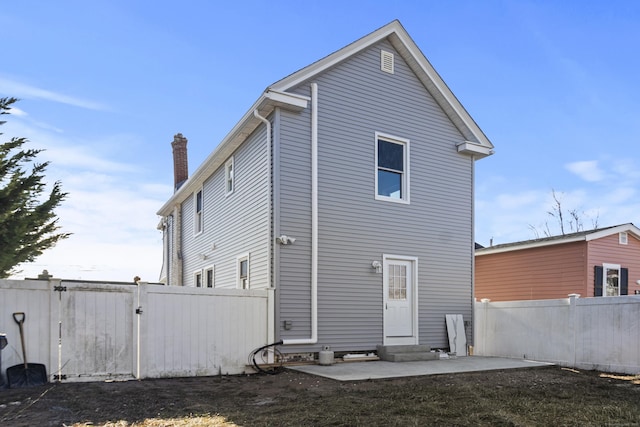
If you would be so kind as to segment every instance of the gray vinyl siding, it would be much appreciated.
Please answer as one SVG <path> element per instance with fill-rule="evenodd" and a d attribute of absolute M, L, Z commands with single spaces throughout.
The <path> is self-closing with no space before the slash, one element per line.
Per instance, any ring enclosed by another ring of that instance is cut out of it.
<path fill-rule="evenodd" d="M 232 194 L 225 195 L 225 166 L 222 166 L 203 183 L 203 206 L 204 218 L 203 233 L 194 236 L 194 216 L 193 195 L 183 202 L 183 244 L 184 264 L 183 279 L 185 286 L 194 286 L 193 277 L 195 272 L 215 265 L 215 276 L 214 280 L 216 288 L 237 288 L 237 257 L 246 253 L 250 254 L 250 287 L 253 289 L 269 287 L 268 263 L 269 239 L 268 233 L 270 217 L 269 206 L 269 186 L 266 146 L 266 129 L 263 124 L 234 153 L 234 190 Z M 205 254 L 207 259 L 202 259 L 201 254 Z"/>
<path fill-rule="evenodd" d="M 278 275 L 277 294 L 280 298 L 276 313 L 279 326 L 286 320 L 292 321 L 292 329 L 287 331 L 286 338 L 305 338 L 309 336 L 311 323 L 310 310 L 311 256 L 311 203 L 310 117 L 308 109 L 299 114 L 278 110 L 279 138 L 274 138 L 274 164 L 276 172 L 274 179 L 278 200 L 275 205 L 275 234 L 296 237 L 295 245 L 276 245 Z"/>
<path fill-rule="evenodd" d="M 467 322 L 472 320 L 472 159 L 457 153 L 456 144 L 465 140 L 398 54 L 395 55 L 395 75 L 380 72 L 380 49 L 395 52 L 390 44 L 384 42 L 364 51 L 317 77 L 319 96 L 319 222 L 318 345 L 287 347 L 284 351 L 317 351 L 324 345 L 330 345 L 334 351 L 370 350 L 383 343 L 382 276 L 370 267 L 373 260 L 382 261 L 383 254 L 418 257 L 419 342 L 434 347 L 448 347 L 444 314 L 462 314 Z M 279 293 L 278 310 L 281 338 L 304 338 L 310 335 L 310 130 L 309 110 L 298 114 L 282 113 L 279 138 L 280 174 L 279 180 L 280 208 L 276 226 L 299 239 L 295 245 L 279 252 Z M 410 140 L 410 205 L 375 200 L 375 131 Z M 310 95 L 309 81 L 296 88 L 297 93 Z M 281 328 L 282 320 L 292 320 L 293 328 L 287 331 Z"/>

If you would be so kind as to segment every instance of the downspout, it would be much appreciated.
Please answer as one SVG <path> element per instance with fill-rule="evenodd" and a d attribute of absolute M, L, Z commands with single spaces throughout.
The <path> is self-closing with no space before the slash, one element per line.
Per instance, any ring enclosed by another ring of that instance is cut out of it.
<path fill-rule="evenodd" d="M 271 122 L 266 118 L 260 115 L 258 109 L 254 109 L 254 116 L 260 120 L 265 124 L 266 128 L 267 155 L 268 189 L 268 228 L 267 232 L 268 236 L 267 240 L 268 244 L 267 251 L 267 271 L 268 277 L 267 279 L 269 292 L 272 292 L 274 285 L 272 278 L 272 246 L 275 239 L 272 228 L 273 218 L 273 203 L 272 190 L 273 186 L 272 153 L 272 137 Z M 267 327 L 267 341 L 270 343 L 274 341 L 275 331 L 275 320 L 274 307 L 269 306 L 267 312 L 268 312 Z M 271 297 L 267 303 L 275 302 Z"/>
<path fill-rule="evenodd" d="M 172 256 L 175 263 L 173 270 L 173 279 L 170 285 L 175 286 L 183 286 L 183 270 L 182 247 L 182 233 L 181 226 L 182 222 L 181 207 L 180 203 L 174 206 L 174 233 L 175 239 L 174 243 L 175 251 Z"/>
<path fill-rule="evenodd" d="M 475 233 L 475 160 L 476 162 L 475 156 L 471 155 L 471 173 L 472 177 L 471 184 L 471 215 L 472 219 L 471 230 L 471 245 L 472 249 L 471 254 L 471 344 L 474 348 L 476 344 L 475 341 L 476 309 L 475 288 Z M 465 351 L 468 356 L 469 354 L 468 347 Z"/>
<path fill-rule="evenodd" d="M 300 339 L 286 339 L 282 341 L 284 345 L 317 344 L 318 304 L 317 297 L 318 275 L 318 86 L 315 82 L 311 84 L 311 337 Z"/>

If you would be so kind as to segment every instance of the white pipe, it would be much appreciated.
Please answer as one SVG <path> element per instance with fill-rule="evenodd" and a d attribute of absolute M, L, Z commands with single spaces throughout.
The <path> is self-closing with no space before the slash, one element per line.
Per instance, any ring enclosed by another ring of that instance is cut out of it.
<path fill-rule="evenodd" d="M 140 334 L 141 328 L 141 318 L 142 316 L 140 310 L 140 281 L 136 282 L 137 290 L 137 306 L 138 308 L 136 312 L 137 316 L 137 343 L 136 366 L 136 379 L 141 380 L 141 338 Z"/>
<path fill-rule="evenodd" d="M 318 308 L 317 296 L 318 274 L 318 87 L 317 83 L 311 83 L 311 212 L 311 283 L 311 337 L 307 339 L 289 339 L 283 340 L 283 345 L 317 344 L 317 338 Z"/>
<path fill-rule="evenodd" d="M 272 181 L 273 179 L 272 160 L 272 137 L 271 122 L 266 118 L 260 115 L 258 109 L 254 109 L 254 116 L 260 120 L 265 124 L 266 128 L 267 156 L 268 184 L 268 199 L 269 213 L 273 213 Z M 267 275 L 268 289 L 273 289 L 272 266 L 272 247 L 275 237 L 272 228 L 272 221 L 270 217 L 267 232 L 268 236 L 267 243 Z M 274 310 L 269 307 L 267 325 L 267 339 L 269 343 L 273 342 L 275 338 L 275 317 Z M 269 302 L 274 301 L 273 298 L 269 298 Z M 272 357 L 272 352 L 269 356 Z"/>

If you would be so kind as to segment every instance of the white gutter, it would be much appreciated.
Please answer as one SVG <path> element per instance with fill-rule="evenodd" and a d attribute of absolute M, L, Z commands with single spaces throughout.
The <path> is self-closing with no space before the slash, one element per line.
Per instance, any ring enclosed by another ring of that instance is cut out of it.
<path fill-rule="evenodd" d="M 267 158 L 268 182 L 269 191 L 268 192 L 268 218 L 269 216 L 267 231 L 268 236 L 267 241 L 267 262 L 268 288 L 273 290 L 272 269 L 272 246 L 275 239 L 272 228 L 272 219 L 270 216 L 273 211 L 272 184 L 273 177 L 272 164 L 272 137 L 271 122 L 266 118 L 260 115 L 258 109 L 254 109 L 254 116 L 263 122 L 266 126 Z M 275 320 L 274 310 L 268 309 L 267 334 L 267 342 L 272 343 L 274 340 L 275 332 L 274 328 Z M 267 301 L 272 302 L 271 298 Z"/>
<path fill-rule="evenodd" d="M 317 83 L 311 83 L 311 212 L 311 295 L 311 337 L 300 339 L 287 339 L 283 340 L 283 345 L 290 345 L 313 344 L 317 343 L 318 304 L 317 297 L 318 273 L 318 107 L 318 88 Z"/>

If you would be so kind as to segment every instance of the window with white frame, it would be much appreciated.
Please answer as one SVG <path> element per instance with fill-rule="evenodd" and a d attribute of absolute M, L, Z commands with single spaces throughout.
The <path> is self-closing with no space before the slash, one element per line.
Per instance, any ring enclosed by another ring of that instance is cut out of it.
<path fill-rule="evenodd" d="M 237 258 L 237 285 L 239 289 L 250 289 L 250 281 L 249 270 L 250 266 L 249 261 L 249 254 L 243 254 Z"/>
<path fill-rule="evenodd" d="M 210 288 L 214 288 L 215 286 L 215 268 L 216 267 L 212 266 L 207 268 L 204 271 L 204 287 Z"/>
<path fill-rule="evenodd" d="M 194 233 L 197 234 L 202 233 L 203 229 L 203 190 L 201 189 L 194 194 Z"/>
<path fill-rule="evenodd" d="M 611 296 L 628 295 L 629 289 L 629 269 L 618 264 L 602 263 L 604 264 L 594 266 L 594 296 Z"/>
<path fill-rule="evenodd" d="M 619 235 L 619 244 L 622 245 L 627 245 L 628 243 L 628 236 L 627 232 L 620 232 Z"/>
<path fill-rule="evenodd" d="M 375 175 L 376 199 L 404 203 L 409 203 L 409 140 L 376 133 L 375 136 L 375 160 L 376 166 Z"/>
<path fill-rule="evenodd" d="M 610 264 L 603 264 L 604 275 L 603 280 L 603 296 L 620 296 L 620 265 Z"/>
<path fill-rule="evenodd" d="M 194 274 L 194 287 L 200 288 L 201 286 L 202 288 L 202 273 L 203 272 L 199 271 L 195 273 Z"/>
<path fill-rule="evenodd" d="M 234 157 L 232 156 L 225 164 L 225 194 L 227 195 L 233 193 L 234 189 L 234 175 L 235 171 L 234 166 Z"/>

